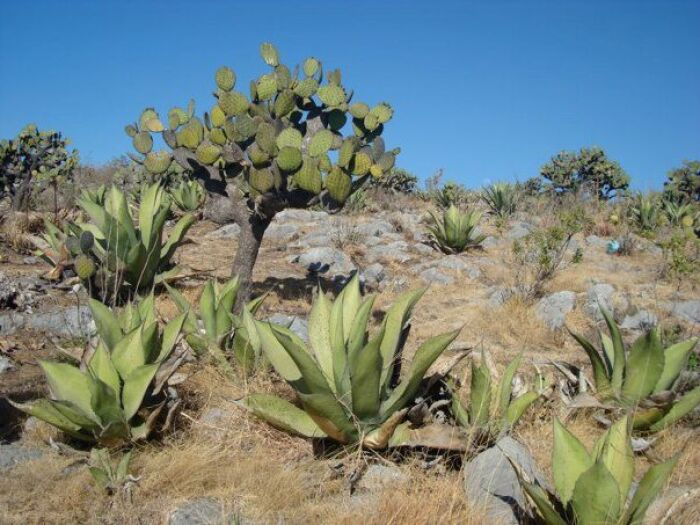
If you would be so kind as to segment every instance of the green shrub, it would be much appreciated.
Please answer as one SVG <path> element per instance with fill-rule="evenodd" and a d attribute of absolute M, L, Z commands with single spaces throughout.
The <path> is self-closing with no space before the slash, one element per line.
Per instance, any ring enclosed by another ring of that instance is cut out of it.
<path fill-rule="evenodd" d="M 491 213 L 499 218 L 504 219 L 512 215 L 516 210 L 519 197 L 517 188 L 514 184 L 500 183 L 496 183 L 483 189 L 482 194 L 482 198 L 489 208 Z"/>
<path fill-rule="evenodd" d="M 477 227 L 481 217 L 481 213 L 476 211 L 462 213 L 453 205 L 439 216 L 435 212 L 430 212 L 429 223 L 427 227 L 433 246 L 447 254 L 460 253 L 470 249 L 479 247 L 487 235 L 477 234 Z"/>

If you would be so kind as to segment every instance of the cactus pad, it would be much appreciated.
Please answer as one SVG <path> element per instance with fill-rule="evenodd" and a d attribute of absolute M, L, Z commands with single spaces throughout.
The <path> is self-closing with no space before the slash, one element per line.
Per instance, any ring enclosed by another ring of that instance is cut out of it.
<path fill-rule="evenodd" d="M 319 85 L 315 78 L 307 78 L 298 82 L 294 89 L 295 94 L 303 98 L 310 98 L 317 92 Z"/>
<path fill-rule="evenodd" d="M 387 173 L 394 167 L 395 161 L 395 155 L 390 152 L 386 152 L 380 157 L 377 163 L 381 168 L 383 173 Z"/>
<path fill-rule="evenodd" d="M 235 85 L 236 80 L 236 76 L 233 70 L 225 66 L 221 66 L 216 72 L 215 77 L 216 83 L 219 88 L 224 91 L 230 91 Z"/>
<path fill-rule="evenodd" d="M 157 112 L 152 108 L 146 108 L 142 113 L 139 119 L 139 128 L 142 130 L 146 130 L 154 132 L 161 132 L 164 128 L 162 124 L 159 119 Z"/>
<path fill-rule="evenodd" d="M 198 119 L 194 118 L 177 133 L 176 136 L 178 145 L 192 150 L 196 149 L 203 138 L 203 127 L 201 123 Z"/>
<path fill-rule="evenodd" d="M 286 116 L 294 110 L 295 106 L 295 98 L 293 92 L 287 89 L 278 94 L 274 104 L 274 112 L 276 117 L 280 118 Z"/>
<path fill-rule="evenodd" d="M 180 126 L 185 124 L 189 121 L 190 117 L 185 111 L 177 107 L 173 107 L 168 113 L 168 121 L 170 129 L 175 130 Z"/>
<path fill-rule="evenodd" d="M 238 141 L 246 140 L 255 135 L 258 128 L 258 122 L 246 114 L 243 114 L 236 118 L 233 128 L 235 132 L 240 138 Z"/>
<path fill-rule="evenodd" d="M 276 159 L 277 164 L 282 171 L 289 172 L 297 170 L 302 165 L 302 155 L 300 150 L 294 147 L 285 146 L 285 147 L 280 148 L 278 155 Z"/>
<path fill-rule="evenodd" d="M 374 131 L 380 124 L 378 119 L 376 115 L 371 112 L 364 117 L 363 124 L 366 130 L 370 131 Z"/>
<path fill-rule="evenodd" d="M 74 269 L 77 276 L 82 280 L 86 280 L 91 278 L 95 274 L 96 268 L 94 261 L 89 256 L 81 254 L 75 258 L 74 263 Z"/>
<path fill-rule="evenodd" d="M 89 231 L 83 231 L 80 236 L 80 240 L 79 241 L 80 245 L 80 249 L 85 255 L 91 250 L 94 245 L 94 235 Z"/>
<path fill-rule="evenodd" d="M 147 170 L 154 175 L 158 175 L 166 172 L 170 166 L 172 159 L 171 155 L 165 151 L 159 151 L 157 152 L 151 152 L 147 154 L 144 161 L 144 165 Z"/>
<path fill-rule="evenodd" d="M 339 203 L 343 204 L 351 192 L 352 182 L 351 177 L 345 173 L 338 167 L 336 165 L 326 177 L 325 185 L 330 196 Z"/>
<path fill-rule="evenodd" d="M 125 131 L 128 136 L 132 138 L 138 133 L 138 129 L 133 125 L 129 125 L 125 126 Z"/>
<path fill-rule="evenodd" d="M 304 73 L 307 77 L 311 77 L 316 74 L 320 67 L 320 62 L 314 57 L 309 57 L 304 61 L 303 68 Z"/>
<path fill-rule="evenodd" d="M 270 43 L 261 43 L 260 49 L 260 53 L 265 63 L 273 67 L 279 66 L 279 55 L 275 47 Z"/>
<path fill-rule="evenodd" d="M 349 107 L 349 111 L 351 115 L 355 118 L 359 119 L 363 119 L 368 114 L 370 110 L 368 105 L 364 103 L 354 103 Z"/>
<path fill-rule="evenodd" d="M 150 134 L 145 131 L 141 131 L 134 136 L 132 140 L 133 145 L 136 150 L 140 153 L 145 155 L 151 151 L 153 146 L 153 140 Z"/>
<path fill-rule="evenodd" d="M 318 166 L 321 171 L 325 173 L 329 173 L 332 169 L 333 165 L 328 155 L 321 155 L 318 159 Z"/>
<path fill-rule="evenodd" d="M 289 127 L 283 130 L 277 137 L 276 141 L 277 147 L 281 149 L 285 147 L 292 147 L 297 149 L 301 149 L 303 140 L 302 134 L 297 129 Z"/>
<path fill-rule="evenodd" d="M 327 121 L 330 128 L 334 131 L 340 131 L 347 122 L 347 117 L 345 111 L 338 109 L 334 109 L 327 114 Z"/>
<path fill-rule="evenodd" d="M 277 86 L 278 90 L 283 90 L 289 88 L 292 82 L 291 73 L 286 65 L 280 64 L 275 69 L 275 74 L 277 81 Z"/>
<path fill-rule="evenodd" d="M 393 114 L 393 109 L 389 104 L 385 103 L 381 103 L 371 108 L 370 113 L 376 116 L 378 122 L 381 124 L 388 122 L 392 118 Z"/>
<path fill-rule="evenodd" d="M 244 94 L 236 91 L 232 91 L 228 92 L 219 92 L 219 102 L 218 104 L 227 116 L 238 116 L 248 111 L 249 103 Z"/>
<path fill-rule="evenodd" d="M 256 88 L 257 98 L 260 100 L 268 100 L 272 98 L 277 91 L 277 80 L 275 74 L 267 74 L 261 76 L 258 80 L 256 84 Z"/>
<path fill-rule="evenodd" d="M 254 168 L 250 170 L 249 183 L 251 187 L 261 193 L 267 192 L 274 186 L 274 176 L 269 168 L 261 169 L 259 170 Z"/>
<path fill-rule="evenodd" d="M 253 143 L 248 150 L 248 156 L 250 160 L 256 168 L 260 168 L 266 165 L 270 160 L 270 156 L 264 151 L 260 147 L 257 143 Z"/>
<path fill-rule="evenodd" d="M 227 141 L 227 137 L 225 133 L 222 128 L 214 128 L 210 131 L 209 136 L 210 140 L 215 144 L 221 146 L 225 145 Z"/>
<path fill-rule="evenodd" d="M 363 176 L 367 174 L 370 169 L 372 165 L 372 159 L 365 151 L 361 151 L 356 153 L 351 163 L 351 168 L 353 175 L 359 176 Z"/>
<path fill-rule="evenodd" d="M 255 140 L 262 150 L 269 154 L 274 154 L 277 147 L 275 143 L 275 128 L 270 124 L 265 122 L 259 125 L 256 133 Z"/>
<path fill-rule="evenodd" d="M 381 166 L 378 164 L 373 164 L 370 169 L 370 174 L 375 178 L 379 178 L 383 175 L 383 171 Z"/>
<path fill-rule="evenodd" d="M 318 88 L 318 96 L 325 105 L 332 107 L 336 107 L 345 102 L 345 92 L 342 87 L 332 84 L 328 84 Z"/>
<path fill-rule="evenodd" d="M 211 122 L 214 127 L 222 127 L 226 120 L 226 115 L 219 105 L 215 105 L 212 109 L 210 114 Z"/>
<path fill-rule="evenodd" d="M 344 140 L 341 146 L 338 156 L 338 165 L 343 168 L 347 168 L 355 152 L 357 145 L 357 141 L 353 138 L 349 138 Z"/>
<path fill-rule="evenodd" d="M 208 142 L 204 141 L 197 147 L 196 154 L 197 160 L 203 164 L 208 165 L 212 165 L 220 157 L 221 153 L 221 149 L 215 145 Z"/>
<path fill-rule="evenodd" d="M 308 147 L 308 153 L 313 157 L 317 157 L 321 155 L 326 154 L 333 144 L 334 136 L 331 131 L 324 129 L 318 132 L 312 137 Z"/>
<path fill-rule="evenodd" d="M 319 194 L 322 188 L 322 181 L 321 174 L 315 160 L 306 157 L 304 158 L 302 167 L 294 175 L 293 179 L 296 185 L 303 190 L 308 191 L 314 194 Z"/>

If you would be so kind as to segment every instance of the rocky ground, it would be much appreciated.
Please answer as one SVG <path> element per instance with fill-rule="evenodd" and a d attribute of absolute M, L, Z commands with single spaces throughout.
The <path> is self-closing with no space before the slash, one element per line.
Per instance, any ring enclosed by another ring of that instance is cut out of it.
<path fill-rule="evenodd" d="M 238 523 L 385 522 L 511 523 L 514 517 L 501 501 L 485 497 L 484 480 L 517 498 L 522 496 L 507 473 L 498 469 L 505 459 L 495 448 L 473 460 L 471 468 L 459 469 L 421 457 L 403 458 L 396 464 L 374 457 L 357 486 L 347 487 L 348 461 L 337 459 L 315 460 L 310 444 L 277 432 L 244 414 L 231 402 L 247 392 L 259 389 L 283 390 L 285 386 L 267 377 L 255 377 L 240 385 L 229 384 L 210 368 L 187 364 L 182 370 L 180 387 L 186 400 L 174 434 L 139 451 L 133 466 L 139 478 L 129 498 L 103 495 L 91 484 L 83 453 L 59 444 L 50 430 L 33 420 L 23 421 L 2 398 L 31 399 L 46 391 L 35 358 L 75 354 L 91 332 L 91 321 L 82 292 L 68 284 L 56 287 L 40 279 L 47 268 L 37 258 L 0 246 L 0 439 L 0 523 L 124 522 L 185 524 L 226 522 L 236 518 Z M 669 334 L 684 338 L 700 334 L 700 299 L 697 289 L 662 278 L 662 251 L 651 241 L 637 237 L 637 249 L 630 257 L 606 254 L 609 238 L 589 232 L 575 236 L 563 265 L 538 299 L 528 302 L 517 296 L 519 274 L 512 257 L 512 243 L 543 222 L 522 214 L 500 228 L 486 223 L 484 249 L 460 255 L 443 255 L 428 244 L 422 211 L 390 211 L 332 216 L 320 211 L 288 210 L 278 215 L 267 233 L 255 272 L 255 293 L 270 293 L 259 315 L 288 323 L 304 338 L 311 295 L 316 284 L 333 291 L 357 270 L 367 291 L 379 293 L 375 308 L 382 311 L 401 291 L 426 284 L 430 287 L 415 310 L 408 355 L 427 337 L 463 326 L 457 345 L 489 349 L 500 367 L 523 351 L 529 364 L 545 367 L 552 360 L 563 360 L 587 368 L 587 359 L 564 327 L 592 336 L 600 321 L 599 304 L 611 310 L 630 340 L 646 327 L 660 323 Z M 647 521 L 655 524 L 669 511 L 671 523 L 692 523 L 700 514 L 700 450 L 697 412 L 684 424 L 660 437 L 653 453 L 664 458 L 684 445 L 682 458 L 671 485 Z M 178 284 L 194 298 L 208 276 L 227 277 L 237 242 L 237 226 L 219 227 L 203 220 L 189 231 L 189 243 L 175 255 L 188 277 Z M 548 478 L 551 431 L 551 406 L 541 406 L 528 416 L 515 434 L 525 445 L 504 441 L 503 447 L 541 466 L 535 475 Z M 571 423 L 590 443 L 598 432 L 589 419 L 575 418 Z M 174 306 L 161 296 L 158 306 L 164 317 L 174 313 Z M 698 381 L 696 370 L 687 370 L 684 381 Z M 571 262 L 577 248 L 584 254 L 581 262 Z M 638 473 L 651 461 L 640 458 Z"/>

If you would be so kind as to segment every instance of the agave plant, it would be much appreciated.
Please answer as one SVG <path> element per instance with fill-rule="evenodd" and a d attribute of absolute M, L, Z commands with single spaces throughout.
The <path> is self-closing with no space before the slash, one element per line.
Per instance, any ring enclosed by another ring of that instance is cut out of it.
<path fill-rule="evenodd" d="M 170 190 L 169 194 L 177 208 L 183 212 L 195 212 L 204 202 L 206 198 L 205 192 L 201 185 L 197 182 L 192 180 L 187 181 L 181 181 L 178 186 Z"/>
<path fill-rule="evenodd" d="M 609 312 L 600 308 L 611 335 L 600 332 L 602 351 L 598 351 L 591 342 L 581 336 L 571 332 L 573 336 L 586 352 L 591 362 L 596 392 L 603 402 L 634 409 L 633 429 L 655 432 L 663 429 L 679 420 L 700 403 L 700 386 L 681 396 L 673 391 L 673 387 L 680 373 L 686 365 L 690 354 L 697 342 L 697 338 L 681 342 L 664 349 L 656 329 L 651 329 L 637 339 L 626 352 L 619 328 Z"/>
<path fill-rule="evenodd" d="M 156 397 L 173 367 L 164 365 L 171 354 L 179 336 L 186 314 L 182 314 L 165 325 L 162 332 L 155 317 L 154 300 L 151 294 L 135 307 L 130 304 L 117 316 L 99 301 L 90 299 L 90 307 L 97 329 L 99 341 L 91 356 L 80 366 L 59 362 L 39 361 L 48 383 L 52 397 L 27 403 L 12 403 L 15 407 L 56 427 L 69 435 L 81 440 L 99 443 L 104 446 L 119 446 L 132 441 L 146 439 L 154 427 L 157 418 L 166 401 Z M 158 380 L 153 384 L 158 373 Z"/>
<path fill-rule="evenodd" d="M 443 212 L 441 217 L 430 211 L 430 223 L 427 227 L 429 231 L 432 244 L 438 249 L 448 254 L 461 253 L 471 248 L 479 247 L 487 235 L 478 234 L 476 229 L 481 217 L 481 213 L 474 211 L 462 213 L 453 205 Z"/>
<path fill-rule="evenodd" d="M 170 209 L 170 201 L 159 184 L 153 184 L 146 189 L 139 204 L 137 225 L 133 222 L 125 194 L 115 186 L 111 187 L 105 196 L 104 205 L 99 205 L 83 195 L 77 202 L 90 219 L 89 223 L 77 223 L 71 227 L 79 232 L 89 232 L 94 242 L 83 247 L 84 265 L 76 266 L 76 272 L 93 294 L 104 301 L 150 291 L 153 286 L 175 276 L 179 270 L 170 263 L 176 249 L 183 241 L 185 234 L 195 219 L 191 214 L 186 214 L 177 222 L 163 243 L 165 221 Z"/>
<path fill-rule="evenodd" d="M 467 200 L 467 190 L 459 184 L 449 181 L 441 187 L 430 190 L 429 195 L 431 199 L 438 208 L 443 209 L 447 209 L 452 206 L 459 205 Z"/>
<path fill-rule="evenodd" d="M 83 189 L 81 192 L 80 199 L 90 202 L 94 203 L 96 205 L 103 206 L 105 202 L 105 197 L 107 193 L 107 187 L 103 184 L 94 189 Z"/>
<path fill-rule="evenodd" d="M 629 418 L 624 418 L 614 424 L 599 438 L 591 452 L 555 418 L 554 425 L 554 439 L 552 455 L 552 468 L 555 493 L 526 479 L 515 464 L 521 485 L 535 506 L 542 523 L 549 525 L 624 525 L 641 524 L 647 510 L 660 490 L 664 487 L 678 460 L 678 456 L 650 467 L 642 478 L 633 494 L 631 494 L 634 475 L 634 458 L 629 432 Z"/>
<path fill-rule="evenodd" d="M 518 421 L 529 407 L 539 398 L 540 394 L 534 391 L 515 391 L 512 384 L 522 361 L 522 354 L 513 360 L 507 367 L 499 383 L 494 381 L 492 372 L 488 365 L 490 358 L 484 350 L 479 366 L 472 360 L 470 399 L 467 408 L 462 404 L 458 396 L 453 393 L 452 400 L 452 413 L 460 426 L 474 428 L 483 431 L 483 438 L 490 440 L 510 430 Z"/>
<path fill-rule="evenodd" d="M 253 317 L 266 296 L 259 297 L 250 301 L 239 316 L 234 314 L 233 310 L 240 287 L 240 279 L 236 276 L 220 287 L 216 281 L 210 281 L 206 284 L 200 297 L 198 309 L 192 306 L 181 293 L 166 284 L 169 294 L 181 312 L 187 314 L 183 328 L 186 335 L 186 340 L 196 353 L 202 354 L 207 352 L 212 355 L 225 375 L 232 377 L 233 371 L 224 353 L 232 349 L 235 358 L 244 369 L 249 370 L 261 361 L 261 352 Z"/>
<path fill-rule="evenodd" d="M 518 199 L 518 191 L 516 186 L 512 184 L 502 183 L 496 183 L 484 189 L 481 196 L 483 200 L 488 206 L 492 214 L 502 219 L 506 218 L 513 214 L 516 210 Z"/>
<path fill-rule="evenodd" d="M 694 222 L 693 212 L 693 208 L 691 204 L 678 203 L 664 198 L 663 203 L 663 211 L 670 224 L 674 226 L 692 227 Z"/>
<path fill-rule="evenodd" d="M 639 229 L 645 232 L 650 232 L 656 229 L 659 223 L 659 206 L 657 201 L 651 197 L 645 197 L 639 194 L 635 203 L 630 210 L 634 221 Z"/>
<path fill-rule="evenodd" d="M 125 491 L 128 495 L 132 485 L 136 483 L 139 479 L 129 474 L 128 471 L 132 453 L 131 450 L 124 454 L 114 467 L 108 449 L 92 448 L 90 455 L 90 462 L 89 471 L 91 475 L 100 488 L 106 491 L 110 494 L 120 491 Z"/>
<path fill-rule="evenodd" d="M 328 437 L 342 444 L 355 444 L 374 449 L 416 443 L 407 424 L 401 425 L 412 402 L 419 392 L 423 378 L 431 365 L 457 336 L 459 330 L 433 337 L 422 344 L 417 350 L 408 371 L 400 381 L 396 381 L 398 358 L 405 341 L 412 308 L 423 294 L 424 289 L 405 293 L 388 309 L 380 328 L 370 338 L 367 327 L 375 297 L 362 297 L 356 275 L 332 303 L 319 289 L 308 318 L 310 348 L 287 328 L 263 322 L 256 323 L 263 351 L 273 367 L 295 390 L 301 408 L 278 397 L 254 393 L 241 403 L 258 416 L 279 428 L 306 437 Z"/>

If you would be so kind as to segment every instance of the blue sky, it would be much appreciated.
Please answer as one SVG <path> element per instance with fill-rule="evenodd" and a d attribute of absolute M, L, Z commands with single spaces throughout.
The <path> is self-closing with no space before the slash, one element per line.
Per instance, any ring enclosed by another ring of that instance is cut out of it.
<path fill-rule="evenodd" d="M 538 173 L 539 167 L 558 151 L 599 144 L 629 172 L 637 189 L 660 188 L 667 170 L 688 158 L 700 158 L 700 2 L 696 0 L 637 1 L 566 1 L 401 2 L 177 1 L 36 1 L 4 1 L 0 18 L 0 138 L 14 135 L 27 121 L 64 131 L 88 162 L 101 163 L 132 149 L 122 127 L 136 118 L 142 108 L 153 105 L 164 115 L 170 107 L 195 98 L 201 111 L 212 107 L 213 72 L 223 63 L 234 68 L 242 85 L 266 69 L 257 51 L 261 41 L 275 42 L 285 62 L 295 64 L 311 54 L 321 59 L 327 68 L 341 67 L 345 86 L 355 89 L 356 99 L 372 103 L 387 100 L 396 111 L 384 134 L 389 145 L 403 148 L 398 164 L 425 178 L 441 167 L 446 177 L 474 187 L 494 180 L 523 180 Z"/>

